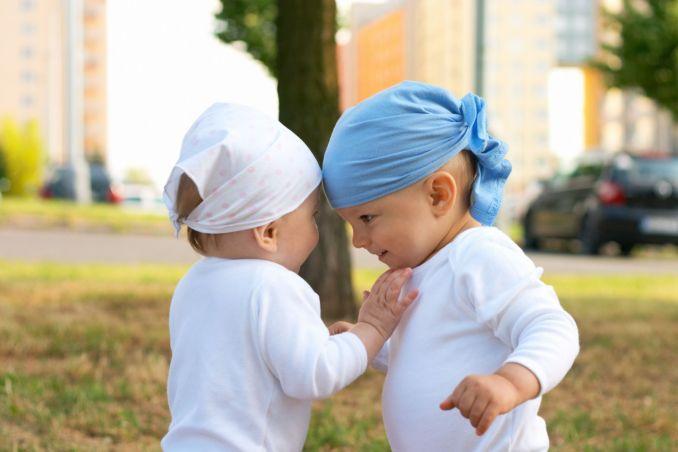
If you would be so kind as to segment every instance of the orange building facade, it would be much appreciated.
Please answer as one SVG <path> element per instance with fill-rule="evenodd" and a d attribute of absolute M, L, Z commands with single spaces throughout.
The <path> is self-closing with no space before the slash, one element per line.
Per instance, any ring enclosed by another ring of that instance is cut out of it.
<path fill-rule="evenodd" d="M 406 58 L 405 49 L 405 12 L 401 9 L 391 12 L 358 30 L 356 38 L 357 46 L 357 97 L 354 101 L 358 102 L 374 94 L 405 79 Z"/>

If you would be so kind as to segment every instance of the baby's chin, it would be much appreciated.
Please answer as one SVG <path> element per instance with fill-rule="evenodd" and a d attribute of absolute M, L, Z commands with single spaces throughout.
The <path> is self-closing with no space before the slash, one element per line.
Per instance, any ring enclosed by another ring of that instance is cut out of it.
<path fill-rule="evenodd" d="M 386 255 L 383 259 L 379 259 L 391 269 L 414 268 L 418 266 L 422 263 L 414 259 L 410 261 L 406 261 L 397 259 L 392 256 Z"/>

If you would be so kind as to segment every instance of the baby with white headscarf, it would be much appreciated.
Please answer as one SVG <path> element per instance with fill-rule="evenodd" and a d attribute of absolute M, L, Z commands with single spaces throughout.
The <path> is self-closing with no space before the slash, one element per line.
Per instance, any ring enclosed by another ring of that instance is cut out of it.
<path fill-rule="evenodd" d="M 417 296 L 416 290 L 398 300 L 400 292 L 412 270 L 389 271 L 380 277 L 362 305 L 356 326 L 347 333 L 331 336 L 321 320 L 318 296 L 296 273 L 317 243 L 318 235 L 315 218 L 321 175 L 317 162 L 305 144 L 282 124 L 251 108 L 230 104 L 215 104 L 200 116 L 184 137 L 181 153 L 165 187 L 164 199 L 177 235 L 186 224 L 191 246 L 205 257 L 195 264 L 179 282 L 173 295 L 169 319 L 172 356 L 168 380 L 168 395 L 172 420 L 161 447 L 166 450 L 252 450 L 299 451 L 303 446 L 309 423 L 312 400 L 330 396 L 357 378 L 394 330 L 403 312 Z"/>

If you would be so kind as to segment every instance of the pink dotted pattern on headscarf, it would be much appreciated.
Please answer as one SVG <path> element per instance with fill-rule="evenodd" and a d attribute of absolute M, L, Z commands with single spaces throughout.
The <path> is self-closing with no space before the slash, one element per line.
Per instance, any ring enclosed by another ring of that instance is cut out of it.
<path fill-rule="evenodd" d="M 177 235 L 183 223 L 196 230 L 207 233 L 223 233 L 249 229 L 266 224 L 296 209 L 313 191 L 320 184 L 321 178 L 320 168 L 310 150 L 299 138 L 277 121 L 252 108 L 233 104 L 215 104 L 202 114 L 191 127 L 184 138 L 180 156 L 165 186 L 164 199 Z M 182 174 L 189 176 L 197 186 L 203 202 L 183 221 L 178 218 L 175 207 L 179 180 Z"/>

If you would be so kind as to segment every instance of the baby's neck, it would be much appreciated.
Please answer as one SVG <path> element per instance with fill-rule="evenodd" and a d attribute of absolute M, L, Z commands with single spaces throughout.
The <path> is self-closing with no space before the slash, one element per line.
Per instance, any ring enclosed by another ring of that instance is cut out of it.
<path fill-rule="evenodd" d="M 450 228 L 435 248 L 425 260 L 429 260 L 428 259 L 454 240 L 459 234 L 469 229 L 482 226 L 481 224 L 471 216 L 469 212 L 467 211 L 452 224 Z"/>
<path fill-rule="evenodd" d="M 205 252 L 205 256 L 227 259 L 260 259 L 264 254 L 251 237 L 251 230 L 240 231 L 213 235 L 206 241 Z"/>

